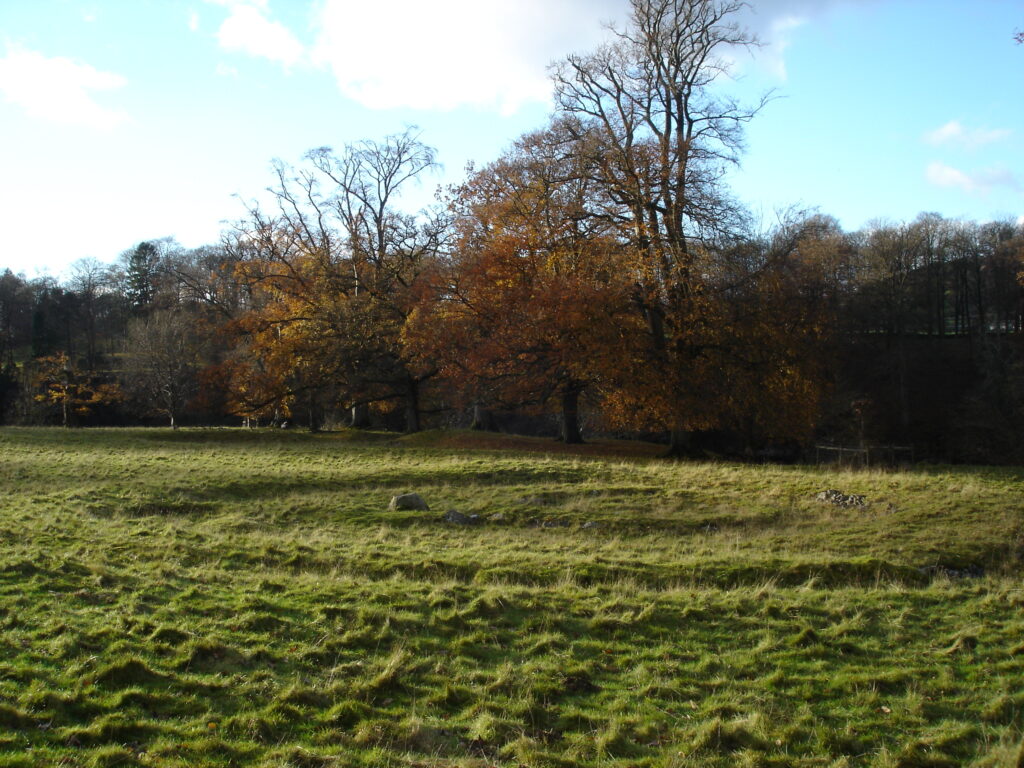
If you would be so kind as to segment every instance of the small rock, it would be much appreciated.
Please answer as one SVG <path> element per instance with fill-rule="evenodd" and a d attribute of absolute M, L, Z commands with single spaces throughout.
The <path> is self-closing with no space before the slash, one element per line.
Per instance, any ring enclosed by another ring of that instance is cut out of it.
<path fill-rule="evenodd" d="M 490 516 L 488 519 L 491 522 L 498 523 L 502 523 L 507 521 L 507 515 L 501 511 Z"/>
<path fill-rule="evenodd" d="M 416 493 L 408 493 L 392 497 L 389 506 L 389 510 L 414 510 L 429 511 L 429 507 L 420 495 Z"/>
<path fill-rule="evenodd" d="M 525 497 L 521 498 L 516 501 L 517 504 L 533 506 L 542 506 L 546 504 L 545 500 L 541 497 L 537 496 Z"/>
<path fill-rule="evenodd" d="M 542 522 L 540 527 L 546 528 L 569 527 L 570 525 L 569 520 L 554 519 L 550 519 Z"/>
<path fill-rule="evenodd" d="M 443 520 L 446 522 L 459 525 L 475 525 L 480 522 L 480 518 L 478 514 L 466 515 L 456 510 L 452 509 L 445 513 Z"/>
<path fill-rule="evenodd" d="M 581 525 L 581 529 L 585 530 L 592 529 L 599 527 L 599 523 L 595 521 L 586 521 Z"/>

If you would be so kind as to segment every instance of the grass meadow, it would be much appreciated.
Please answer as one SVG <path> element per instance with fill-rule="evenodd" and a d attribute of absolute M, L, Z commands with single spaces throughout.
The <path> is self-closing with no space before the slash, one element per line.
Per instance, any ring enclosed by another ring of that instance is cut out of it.
<path fill-rule="evenodd" d="M 896 471 L 666 462 L 642 446 L 600 444 L 574 454 L 546 441 L 435 433 L 404 437 L 346 432 L 319 435 L 259 430 L 0 430 L 0 766 L 407 766 L 600 766 L 666 768 L 697 766 L 1024 766 L 1024 469 L 928 466 Z M 814 499 L 828 487 L 867 496 L 868 507 L 844 509 Z M 415 490 L 432 506 L 429 512 L 388 510 L 393 494 Z M 442 521 L 446 509 L 480 515 L 481 525 L 461 526 Z"/>

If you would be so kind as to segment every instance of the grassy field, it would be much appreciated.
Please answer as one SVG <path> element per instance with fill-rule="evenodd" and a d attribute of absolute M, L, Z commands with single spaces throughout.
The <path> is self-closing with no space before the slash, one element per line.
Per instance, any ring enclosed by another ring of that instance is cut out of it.
<path fill-rule="evenodd" d="M 860 471 L 659 461 L 644 446 L 590 446 L 579 456 L 543 441 L 429 433 L 412 437 L 221 430 L 0 430 L 0 766 L 650 766 L 1024 766 L 1024 470 L 928 467 L 905 471 Z M 814 499 L 828 487 L 867 496 L 868 507 L 845 509 Z M 432 506 L 429 512 L 388 510 L 391 495 L 416 490 Z M 441 521 L 446 509 L 482 516 L 479 526 L 459 526 Z"/>

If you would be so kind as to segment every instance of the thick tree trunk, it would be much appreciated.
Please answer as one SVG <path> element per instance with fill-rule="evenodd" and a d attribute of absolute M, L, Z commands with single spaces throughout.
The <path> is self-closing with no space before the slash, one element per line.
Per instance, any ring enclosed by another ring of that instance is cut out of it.
<path fill-rule="evenodd" d="M 473 419 L 469 429 L 479 431 L 497 431 L 493 415 L 491 411 L 478 404 L 474 404 L 473 409 Z"/>
<path fill-rule="evenodd" d="M 351 411 L 351 416 L 350 427 L 357 429 L 368 429 L 371 425 L 369 407 L 365 403 L 352 406 Z"/>
<path fill-rule="evenodd" d="M 578 410 L 580 391 L 579 387 L 570 387 L 563 392 L 562 399 L 562 431 L 561 440 L 567 444 L 580 444 L 584 442 L 580 431 Z"/>
<path fill-rule="evenodd" d="M 409 379 L 408 383 L 405 406 L 406 433 L 414 433 L 420 431 L 421 427 L 420 420 L 419 402 L 418 383 L 411 379 Z"/>

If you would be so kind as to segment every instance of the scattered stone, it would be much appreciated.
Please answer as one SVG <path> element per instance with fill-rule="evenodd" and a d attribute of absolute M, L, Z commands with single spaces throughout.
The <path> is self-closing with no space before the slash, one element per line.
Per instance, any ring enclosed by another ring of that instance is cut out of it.
<path fill-rule="evenodd" d="M 389 510 L 412 510 L 429 511 L 429 507 L 419 494 L 415 493 L 408 493 L 392 497 L 389 506 Z"/>
<path fill-rule="evenodd" d="M 816 498 L 819 502 L 829 503 L 842 508 L 863 507 L 867 506 L 866 496 L 862 495 L 850 494 L 845 494 L 838 490 L 833 489 L 829 489 L 818 494 Z"/>
<path fill-rule="evenodd" d="M 581 529 L 585 530 L 592 529 L 599 527 L 599 523 L 595 521 L 586 521 L 581 525 Z"/>
<path fill-rule="evenodd" d="M 570 526 L 570 522 L 568 520 L 558 519 L 550 519 L 544 521 L 540 524 L 542 528 L 566 528 Z"/>
<path fill-rule="evenodd" d="M 972 564 L 960 569 L 942 565 L 933 565 L 921 567 L 917 569 L 920 573 L 933 578 L 940 576 L 955 580 L 972 578 L 982 578 L 985 574 L 985 569 L 980 565 Z"/>
<path fill-rule="evenodd" d="M 502 512 L 499 512 L 489 516 L 488 521 L 496 523 L 501 523 L 505 522 L 509 519 L 506 514 Z"/>
<path fill-rule="evenodd" d="M 516 503 L 521 505 L 536 506 L 542 506 L 546 504 L 546 502 L 542 497 L 536 496 L 531 497 L 524 497 L 517 500 Z"/>
<path fill-rule="evenodd" d="M 470 515 L 466 515 L 456 510 L 452 509 L 445 513 L 443 520 L 449 523 L 466 526 L 471 525 L 477 525 L 480 521 L 480 516 L 476 514 Z"/>

